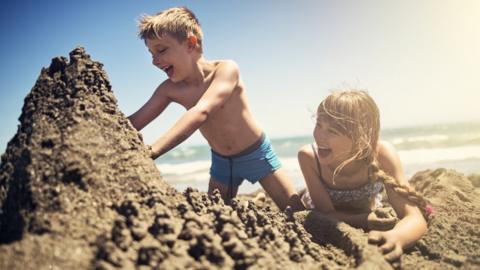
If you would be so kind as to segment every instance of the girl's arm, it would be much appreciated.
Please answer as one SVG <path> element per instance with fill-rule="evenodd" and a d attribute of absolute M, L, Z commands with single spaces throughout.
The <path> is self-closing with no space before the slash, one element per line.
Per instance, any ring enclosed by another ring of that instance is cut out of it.
<path fill-rule="evenodd" d="M 353 227 L 367 228 L 367 217 L 369 213 L 354 214 L 336 211 L 333 205 L 329 195 L 320 179 L 320 173 L 317 166 L 314 152 L 309 145 L 305 145 L 298 151 L 298 161 L 309 192 L 316 210 L 326 215 L 347 223 Z"/>
<path fill-rule="evenodd" d="M 416 205 L 412 203 L 406 198 L 396 192 L 386 184 L 386 189 L 390 203 L 396 212 L 399 219 L 400 219 L 393 229 L 385 232 L 371 231 L 370 236 L 371 242 L 378 243 L 384 242 L 379 247 L 387 254 L 392 253 L 390 257 L 396 257 L 401 249 L 411 246 L 420 239 L 427 229 L 427 224 L 422 214 Z M 404 185 L 409 185 L 405 178 L 400 160 L 393 146 L 384 142 L 379 143 L 378 159 L 380 168 L 399 182 Z"/>

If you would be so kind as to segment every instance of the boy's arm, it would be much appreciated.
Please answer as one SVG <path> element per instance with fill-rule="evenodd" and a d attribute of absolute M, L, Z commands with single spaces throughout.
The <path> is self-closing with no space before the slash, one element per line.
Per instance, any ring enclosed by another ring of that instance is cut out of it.
<path fill-rule="evenodd" d="M 208 118 L 212 114 L 226 102 L 231 95 L 238 83 L 239 74 L 237 65 L 231 61 L 226 61 L 219 64 L 215 72 L 214 77 L 210 85 L 195 106 L 191 108 L 177 121 L 173 127 L 169 130 L 152 145 L 152 158 L 154 159 L 167 152 L 185 140 L 195 132 Z"/>
<path fill-rule="evenodd" d="M 151 98 L 137 111 L 133 114 L 128 117 L 128 118 L 136 130 L 137 129 L 139 131 L 145 127 L 149 123 L 161 113 L 162 113 L 167 106 L 168 106 L 171 101 L 165 94 L 166 83 L 165 82 L 158 86 Z"/>
<path fill-rule="evenodd" d="M 320 179 L 316 168 L 317 168 L 316 160 L 314 154 L 309 145 L 303 147 L 298 153 L 298 161 L 309 192 L 316 210 L 326 215 L 347 223 L 352 226 L 356 227 L 365 228 L 367 227 L 367 221 L 368 213 L 355 214 L 337 211 L 336 210 L 333 205 L 329 195 Z"/>

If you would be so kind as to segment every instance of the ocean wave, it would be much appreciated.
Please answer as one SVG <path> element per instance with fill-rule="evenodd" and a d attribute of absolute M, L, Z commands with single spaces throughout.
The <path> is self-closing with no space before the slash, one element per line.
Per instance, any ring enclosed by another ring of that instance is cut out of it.
<path fill-rule="evenodd" d="M 430 135 L 423 136 L 403 137 L 396 137 L 390 140 L 395 145 L 399 145 L 405 143 L 427 142 L 431 142 L 429 143 L 435 142 L 437 143 L 447 141 L 449 138 L 449 136 L 444 134 L 434 134 Z"/>
<path fill-rule="evenodd" d="M 473 146 L 465 146 L 442 148 L 416 149 L 399 151 L 399 155 L 401 160 L 403 164 L 424 163 L 431 163 L 449 161 L 463 160 L 470 159 L 479 159 L 480 164 L 480 145 L 475 145 Z"/>
<path fill-rule="evenodd" d="M 209 170 L 211 162 L 210 160 L 199 160 L 195 161 L 180 163 L 163 163 L 157 164 L 157 167 L 164 176 L 170 176 L 181 175 L 192 174 L 207 171 Z"/>
<path fill-rule="evenodd" d="M 480 166 L 480 145 L 465 146 L 442 148 L 430 148 L 420 149 L 402 150 L 398 152 L 406 173 L 411 174 L 420 169 L 432 168 L 440 166 L 443 167 L 447 166 L 454 169 L 467 172 L 477 171 Z M 173 183 L 192 184 L 207 183 L 210 178 L 209 171 L 211 163 L 210 159 L 201 160 L 179 163 L 161 163 L 157 165 L 162 175 L 168 182 Z M 302 185 L 303 181 L 303 177 L 296 157 L 288 156 L 279 156 L 280 160 L 285 170 L 290 177 L 298 185 Z"/>

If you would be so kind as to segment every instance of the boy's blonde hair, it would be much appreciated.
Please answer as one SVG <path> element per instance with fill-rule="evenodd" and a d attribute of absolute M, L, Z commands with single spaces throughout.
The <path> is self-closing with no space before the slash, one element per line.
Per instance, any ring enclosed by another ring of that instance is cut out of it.
<path fill-rule="evenodd" d="M 379 168 L 376 152 L 379 139 L 380 125 L 380 119 L 379 110 L 376 104 L 366 91 L 360 90 L 350 90 L 334 92 L 322 101 L 318 107 L 317 114 L 317 118 L 324 121 L 352 140 L 351 157 L 342 162 L 334 171 L 333 178 L 349 163 L 355 161 L 363 161 L 368 165 L 369 179 L 372 181 L 381 181 L 387 186 L 410 201 L 418 205 L 424 216 L 427 218 L 426 208 L 427 202 L 424 198 L 411 187 L 406 185 L 401 184 L 394 178 Z"/>
<path fill-rule="evenodd" d="M 139 37 L 144 40 L 162 37 L 164 34 L 168 34 L 175 38 L 180 42 L 185 41 L 189 35 L 194 35 L 197 40 L 198 47 L 202 50 L 202 44 L 203 34 L 198 20 L 192 11 L 185 7 L 175 7 L 160 12 L 153 16 L 147 15 L 143 15 L 139 23 Z"/>

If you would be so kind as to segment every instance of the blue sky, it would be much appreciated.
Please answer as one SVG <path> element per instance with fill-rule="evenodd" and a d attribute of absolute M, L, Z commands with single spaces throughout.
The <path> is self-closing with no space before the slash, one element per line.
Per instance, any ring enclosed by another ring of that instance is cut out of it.
<path fill-rule="evenodd" d="M 144 13 L 151 14 L 172 6 L 187 6 L 195 12 L 205 33 L 204 50 L 206 59 L 233 59 L 239 64 L 253 113 L 268 134 L 273 137 L 309 134 L 313 126 L 310 116 L 318 104 L 331 90 L 352 87 L 367 89 L 380 106 L 383 127 L 394 127 L 480 119 L 478 104 L 480 97 L 480 1 L 473 0 L 373 1 L 146 1 L 137 0 L 30 1 L 2 1 L 0 31 L 1 35 L 0 112 L 2 127 L 0 131 L 0 152 L 4 150 L 7 143 L 15 133 L 24 98 L 36 81 L 41 68 L 49 65 L 51 58 L 62 55 L 66 56 L 77 45 L 84 46 L 93 59 L 102 62 L 111 82 L 121 110 L 128 115 L 138 109 L 150 96 L 157 85 L 167 78 L 151 64 L 150 57 L 142 41 L 137 38 L 136 20 Z M 184 111 L 179 105 L 171 105 L 163 114 L 142 131 L 147 143 L 151 143 L 174 123 Z M 194 144 L 204 142 L 198 133 L 185 143 Z"/>

